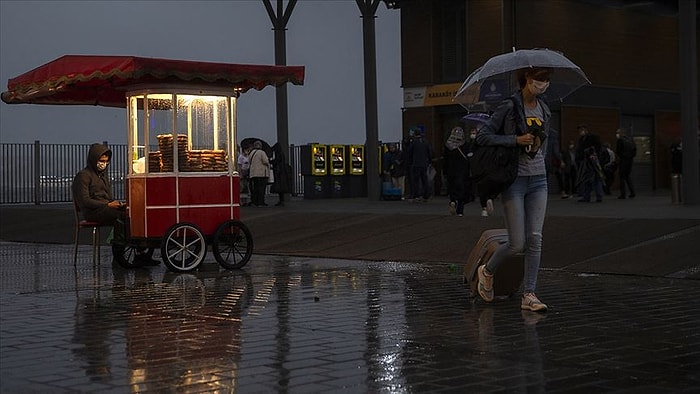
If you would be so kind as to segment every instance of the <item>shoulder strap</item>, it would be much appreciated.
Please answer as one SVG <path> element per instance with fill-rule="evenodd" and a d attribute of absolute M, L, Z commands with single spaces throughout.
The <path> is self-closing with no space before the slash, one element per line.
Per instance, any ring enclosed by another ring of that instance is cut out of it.
<path fill-rule="evenodd" d="M 522 121 L 519 107 L 516 105 L 516 101 L 514 97 L 509 97 L 512 103 L 513 107 L 514 114 L 515 126 L 516 129 L 515 134 L 518 135 L 522 134 L 521 125 Z"/>
<path fill-rule="evenodd" d="M 520 134 L 519 133 L 520 120 L 520 116 L 517 105 L 516 106 L 516 101 L 514 97 L 510 96 L 504 100 L 508 100 L 514 113 L 514 117 L 516 126 L 516 135 Z M 504 115 L 500 126 L 497 133 L 502 135 L 506 133 L 504 129 L 506 122 L 506 118 Z"/>
<path fill-rule="evenodd" d="M 465 160 L 468 160 L 467 156 L 463 153 L 460 147 L 457 147 L 457 149 L 461 155 Z"/>

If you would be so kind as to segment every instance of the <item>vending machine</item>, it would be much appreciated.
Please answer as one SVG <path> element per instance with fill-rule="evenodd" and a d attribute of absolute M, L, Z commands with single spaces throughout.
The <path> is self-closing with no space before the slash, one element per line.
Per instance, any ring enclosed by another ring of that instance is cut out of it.
<path fill-rule="evenodd" d="M 302 174 L 304 177 L 304 199 L 313 199 L 326 198 L 330 197 L 330 179 L 328 175 L 329 170 L 328 165 L 328 146 L 320 144 L 309 144 L 301 147 L 301 159 Z"/>
<path fill-rule="evenodd" d="M 365 167 L 365 145 L 349 145 L 350 164 L 348 169 L 349 173 L 348 180 L 348 186 L 350 190 L 349 197 L 367 197 L 367 183 Z"/>
<path fill-rule="evenodd" d="M 348 177 L 346 169 L 347 165 L 347 147 L 344 145 L 330 145 L 330 196 L 334 198 L 348 197 L 349 193 Z"/>
<path fill-rule="evenodd" d="M 365 147 L 362 145 L 350 145 L 349 147 L 351 159 L 350 171 L 351 175 L 365 175 L 365 158 L 364 151 Z"/>

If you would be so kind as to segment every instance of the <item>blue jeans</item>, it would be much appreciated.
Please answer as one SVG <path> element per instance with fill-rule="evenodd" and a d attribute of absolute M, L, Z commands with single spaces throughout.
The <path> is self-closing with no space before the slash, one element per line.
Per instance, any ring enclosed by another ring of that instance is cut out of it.
<path fill-rule="evenodd" d="M 590 201 L 591 193 L 594 190 L 596 197 L 596 201 L 601 201 L 603 197 L 603 184 L 601 179 L 596 175 L 594 179 L 590 182 L 584 183 L 582 193 L 582 200 L 586 201 Z"/>
<path fill-rule="evenodd" d="M 508 233 L 508 241 L 500 246 L 494 253 L 491 260 L 487 265 L 488 271 L 496 274 L 499 265 L 509 256 L 524 252 L 524 272 L 523 287 L 524 293 L 535 292 L 538 272 L 540 264 L 542 247 L 542 231 L 546 211 L 548 191 L 546 174 L 534 176 L 518 176 L 515 181 L 507 190 L 502 193 L 502 201 Z"/>

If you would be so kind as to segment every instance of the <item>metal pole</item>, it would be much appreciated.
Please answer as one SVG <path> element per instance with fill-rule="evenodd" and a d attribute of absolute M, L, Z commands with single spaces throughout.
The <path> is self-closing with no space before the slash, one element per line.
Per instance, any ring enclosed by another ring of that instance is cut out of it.
<path fill-rule="evenodd" d="M 366 161 L 365 169 L 367 176 L 367 182 L 368 200 L 373 201 L 380 201 L 379 155 L 378 126 L 377 97 L 376 54 L 375 31 L 375 16 L 380 0 L 356 0 L 363 19 L 364 74 L 365 78 L 365 106 L 366 128 Z"/>
<path fill-rule="evenodd" d="M 276 12 L 273 8 L 270 0 L 262 0 L 265 6 L 269 17 L 272 23 L 274 32 L 275 61 L 275 65 L 286 65 L 286 27 L 297 0 L 289 0 L 286 9 L 285 9 L 283 0 L 277 0 L 276 7 Z M 276 88 L 276 111 L 277 133 L 277 140 L 283 153 L 289 151 L 288 104 L 287 85 L 284 84 Z"/>
<path fill-rule="evenodd" d="M 277 130 L 277 140 L 283 153 L 288 150 L 289 140 L 288 136 L 289 132 L 288 127 L 288 105 L 287 84 L 284 84 L 276 88 L 276 108 Z M 286 65 L 286 35 L 284 29 L 275 30 L 275 65 Z"/>
<path fill-rule="evenodd" d="M 679 48 L 681 119 L 683 151 L 683 204 L 700 204 L 700 172 L 698 124 L 698 85 L 697 72 L 698 68 L 697 55 L 696 1 L 678 0 L 679 12 L 678 16 L 679 22 Z"/>
<path fill-rule="evenodd" d="M 41 184 L 40 180 L 41 174 L 41 150 L 40 145 L 41 145 L 39 140 L 35 140 L 34 143 L 34 197 L 34 201 L 35 205 L 40 205 L 41 199 Z"/>

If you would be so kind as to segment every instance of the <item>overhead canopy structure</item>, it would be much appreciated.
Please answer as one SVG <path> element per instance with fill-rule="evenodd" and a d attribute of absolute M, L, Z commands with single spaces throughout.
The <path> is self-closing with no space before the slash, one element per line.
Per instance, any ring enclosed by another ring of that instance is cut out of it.
<path fill-rule="evenodd" d="M 288 82 L 302 86 L 304 78 L 304 66 L 282 66 L 233 64 L 124 56 L 65 55 L 8 81 L 8 91 L 1 93 L 2 101 L 9 104 L 94 105 L 109 107 L 126 107 L 125 91 L 134 86 L 183 85 L 195 87 L 210 87 L 235 89 L 242 93 L 251 89 L 260 90 L 267 86 L 280 86 Z"/>

